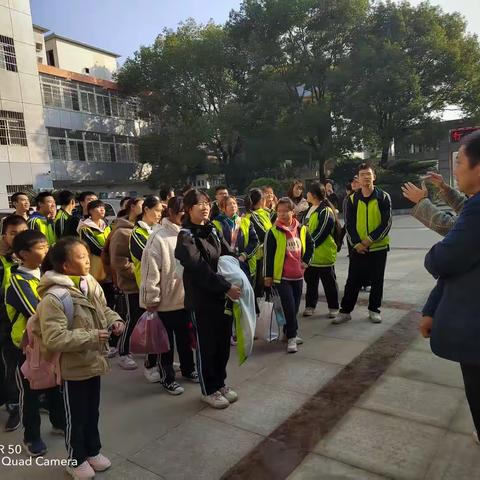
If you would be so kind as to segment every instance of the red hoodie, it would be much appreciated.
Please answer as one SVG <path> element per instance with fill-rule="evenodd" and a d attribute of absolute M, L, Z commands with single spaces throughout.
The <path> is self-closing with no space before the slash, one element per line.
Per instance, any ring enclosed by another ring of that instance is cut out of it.
<path fill-rule="evenodd" d="M 303 279 L 304 269 L 302 265 L 302 251 L 301 240 L 299 236 L 299 224 L 298 220 L 294 219 L 291 225 L 287 226 L 277 220 L 276 224 L 277 228 L 286 234 L 286 249 L 284 265 L 283 266 L 282 279 L 287 280 L 299 280 Z"/>

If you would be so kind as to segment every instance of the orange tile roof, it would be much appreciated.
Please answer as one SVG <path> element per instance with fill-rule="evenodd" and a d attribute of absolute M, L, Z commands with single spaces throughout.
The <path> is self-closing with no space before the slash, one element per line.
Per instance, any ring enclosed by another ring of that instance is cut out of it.
<path fill-rule="evenodd" d="M 115 90 L 119 90 L 119 89 L 116 83 L 111 81 L 106 80 L 65 70 L 55 67 L 48 65 L 42 64 L 38 64 L 38 72 L 62 78 L 68 80 L 72 80 L 84 83 L 101 87 L 106 89 Z"/>

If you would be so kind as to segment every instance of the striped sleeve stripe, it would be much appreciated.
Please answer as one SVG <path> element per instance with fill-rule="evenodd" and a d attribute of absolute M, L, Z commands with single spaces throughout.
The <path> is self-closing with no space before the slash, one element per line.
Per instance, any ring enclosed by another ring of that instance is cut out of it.
<path fill-rule="evenodd" d="M 89 230 L 83 228 L 82 233 L 88 242 L 89 241 L 95 246 L 102 251 L 103 245 L 100 244 L 95 237 Z"/>
<path fill-rule="evenodd" d="M 327 213 L 324 218 L 324 222 L 323 222 L 322 226 L 315 237 L 313 239 L 315 243 L 321 235 L 325 229 L 329 218 L 330 218 L 330 213 L 327 209 Z"/>
<path fill-rule="evenodd" d="M 19 299 L 22 303 L 25 309 L 30 312 L 31 316 L 35 313 L 36 309 L 32 305 L 25 294 L 22 290 L 20 285 L 15 277 L 12 277 L 12 286 Z"/>

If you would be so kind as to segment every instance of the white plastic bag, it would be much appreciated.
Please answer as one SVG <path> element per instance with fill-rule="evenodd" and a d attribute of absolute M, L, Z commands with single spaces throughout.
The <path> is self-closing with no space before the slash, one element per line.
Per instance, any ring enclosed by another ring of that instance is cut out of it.
<path fill-rule="evenodd" d="M 273 307 L 273 302 L 267 301 L 263 299 L 258 299 L 260 312 L 256 325 L 255 336 L 262 340 L 269 342 L 273 341 L 278 340 L 279 336 L 279 331 Z"/>

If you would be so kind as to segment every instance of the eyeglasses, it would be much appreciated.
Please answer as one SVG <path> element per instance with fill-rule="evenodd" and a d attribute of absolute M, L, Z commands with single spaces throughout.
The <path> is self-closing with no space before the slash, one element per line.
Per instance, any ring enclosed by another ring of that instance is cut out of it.
<path fill-rule="evenodd" d="M 210 202 L 206 202 L 206 201 L 204 202 L 200 202 L 195 205 L 201 207 L 210 206 Z"/>

